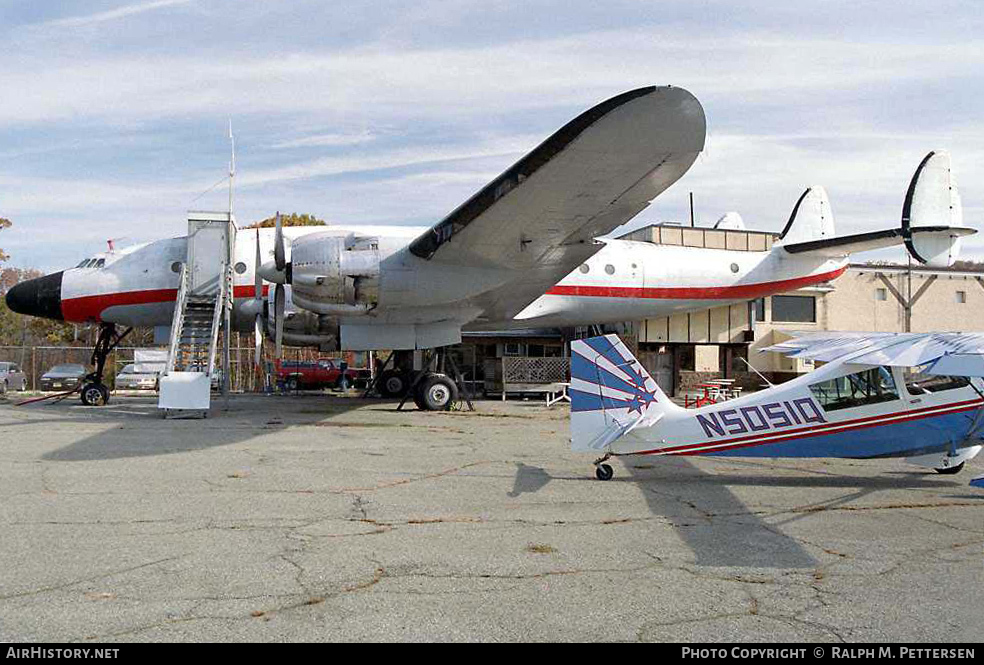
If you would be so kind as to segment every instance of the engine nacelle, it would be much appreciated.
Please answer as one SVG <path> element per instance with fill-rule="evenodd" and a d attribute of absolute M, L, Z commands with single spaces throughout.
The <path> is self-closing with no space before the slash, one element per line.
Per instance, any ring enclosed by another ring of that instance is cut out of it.
<path fill-rule="evenodd" d="M 294 240 L 291 249 L 291 282 L 293 286 L 293 300 L 298 306 L 316 313 L 337 316 L 346 316 L 366 314 L 374 308 L 378 302 L 380 261 L 378 243 L 378 238 L 351 235 L 343 237 L 326 232 L 306 235 Z"/>

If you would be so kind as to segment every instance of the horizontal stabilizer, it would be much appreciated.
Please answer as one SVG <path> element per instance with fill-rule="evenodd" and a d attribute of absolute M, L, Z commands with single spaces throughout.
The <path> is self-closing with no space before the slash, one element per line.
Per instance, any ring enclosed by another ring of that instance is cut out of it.
<path fill-rule="evenodd" d="M 812 255 L 832 258 L 843 257 L 853 253 L 886 248 L 904 244 L 908 241 L 905 232 L 899 228 L 835 237 L 783 245 L 784 250 L 792 254 L 803 255 Z M 974 229 L 963 227 L 918 227 L 909 229 L 910 237 L 921 245 L 944 241 L 948 248 L 953 244 L 952 240 L 975 233 Z"/>

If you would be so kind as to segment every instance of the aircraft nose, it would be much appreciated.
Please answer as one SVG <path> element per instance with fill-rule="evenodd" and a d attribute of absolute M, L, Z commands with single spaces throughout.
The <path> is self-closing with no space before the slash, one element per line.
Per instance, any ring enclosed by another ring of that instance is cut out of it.
<path fill-rule="evenodd" d="M 63 320 L 61 305 L 61 291 L 63 271 L 22 282 L 10 288 L 7 293 L 5 300 L 8 307 L 16 313 L 58 320 Z"/>

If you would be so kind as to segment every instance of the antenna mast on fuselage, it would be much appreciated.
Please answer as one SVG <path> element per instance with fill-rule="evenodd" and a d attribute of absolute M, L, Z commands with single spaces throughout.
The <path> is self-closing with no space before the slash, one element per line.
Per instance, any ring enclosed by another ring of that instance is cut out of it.
<path fill-rule="evenodd" d="M 231 157 L 229 165 L 229 195 L 228 210 L 231 221 L 233 210 L 233 199 L 235 168 L 235 144 L 232 126 L 232 122 L 230 117 L 229 122 L 229 135 L 231 150 Z"/>

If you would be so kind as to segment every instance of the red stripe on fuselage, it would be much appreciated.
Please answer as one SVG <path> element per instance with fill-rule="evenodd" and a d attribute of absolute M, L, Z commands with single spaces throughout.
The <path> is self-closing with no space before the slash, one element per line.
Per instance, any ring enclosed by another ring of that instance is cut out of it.
<path fill-rule="evenodd" d="M 62 300 L 62 314 L 65 321 L 74 322 L 101 321 L 102 312 L 111 307 L 120 306 L 143 305 L 176 301 L 177 295 L 177 289 L 154 289 L 146 290 L 112 293 L 72 298 Z M 243 298 L 252 298 L 256 288 L 252 285 L 239 285 L 234 287 L 234 297 L 238 299 Z M 268 286 L 264 285 L 262 291 L 265 298 L 268 292 Z"/>
<path fill-rule="evenodd" d="M 633 287 L 611 286 L 580 286 L 556 285 L 547 291 L 546 295 L 658 299 L 703 300 L 749 299 L 818 284 L 835 279 L 846 271 L 846 266 L 826 273 L 770 282 L 713 287 Z"/>

